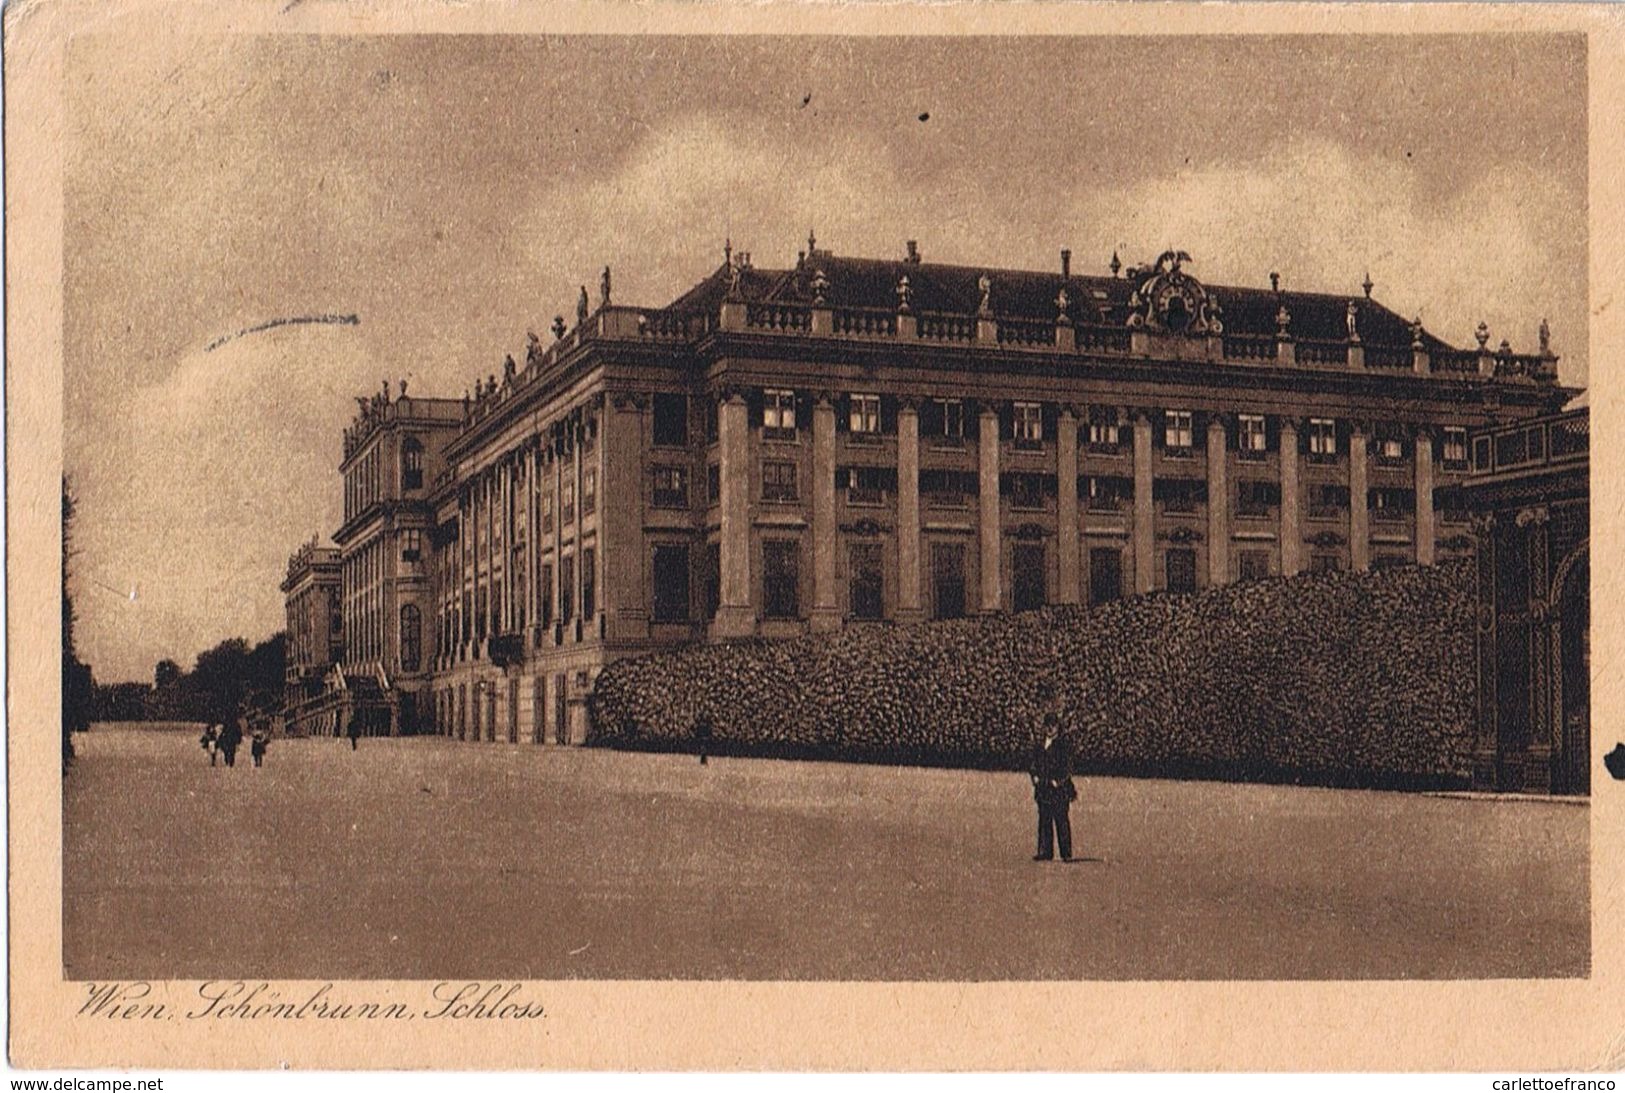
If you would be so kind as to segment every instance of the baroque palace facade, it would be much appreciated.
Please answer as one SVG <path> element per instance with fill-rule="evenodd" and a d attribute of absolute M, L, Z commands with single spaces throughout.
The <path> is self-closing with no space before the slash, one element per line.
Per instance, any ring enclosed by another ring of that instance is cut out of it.
<path fill-rule="evenodd" d="M 893 261 L 839 257 L 810 241 L 792 269 L 767 270 L 729 248 L 715 273 L 663 309 L 618 306 L 605 269 L 596 308 L 583 288 L 573 328 L 556 317 L 550 346 L 532 334 L 522 365 L 511 358 L 460 401 L 373 396 L 345 437 L 346 522 L 336 535 L 343 574 L 344 655 L 326 698 L 304 699 L 312 726 L 338 702 L 388 707 L 369 724 L 484 740 L 580 741 L 585 731 L 585 696 L 608 660 L 686 642 L 765 637 L 1101 600 L 1322 569 L 1425 563 L 1474 552 L 1469 515 L 1457 487 L 1470 467 L 1469 430 L 1554 411 L 1575 393 L 1560 386 L 1543 324 L 1537 354 L 1517 354 L 1479 325 L 1476 348 L 1457 349 L 1361 293 L 1343 296 L 1260 288 L 1207 287 L 1189 272 L 1183 251 L 1099 277 L 1074 273 L 1067 250 L 1054 272 L 983 270 L 924 262 L 913 242 Z"/>

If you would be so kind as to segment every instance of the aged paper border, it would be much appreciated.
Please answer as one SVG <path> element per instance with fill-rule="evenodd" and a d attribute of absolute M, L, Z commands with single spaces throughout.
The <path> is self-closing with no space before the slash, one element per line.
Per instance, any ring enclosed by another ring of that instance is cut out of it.
<path fill-rule="evenodd" d="M 5 144 L 7 184 L 7 492 L 11 1062 L 22 1067 L 295 1067 L 637 1069 L 1619 1070 L 1625 1061 L 1625 786 L 1595 774 L 1591 815 L 1592 976 L 1568 981 L 984 983 L 531 982 L 525 994 L 547 1006 L 542 1022 L 388 1023 L 121 1021 L 76 1016 L 86 988 L 62 980 L 57 634 L 60 542 L 56 493 L 62 461 L 62 79 L 66 39 L 85 30 L 123 34 L 133 50 L 155 24 L 197 33 L 330 33 L 1116 34 L 1579 32 L 1588 36 L 1589 104 L 1592 436 L 1625 435 L 1610 359 L 1619 356 L 1625 311 L 1613 298 L 1625 281 L 1625 126 L 1625 13 L 1598 5 L 1025 4 L 969 2 L 936 5 L 649 3 L 428 4 L 408 0 L 180 3 L 26 0 L 5 10 Z M 1625 522 L 1625 449 L 1593 441 L 1593 595 L 1598 603 L 1625 603 L 1625 553 L 1610 533 Z M 1625 649 L 1619 616 L 1593 610 L 1593 750 L 1600 756 L 1619 736 L 1625 692 L 1615 670 Z M 427 983 L 350 983 L 355 995 L 428 1003 Z M 193 998 L 194 983 L 157 985 L 182 1006 Z M 1484 94 L 1499 94 L 1496 74 L 1486 70 Z"/>

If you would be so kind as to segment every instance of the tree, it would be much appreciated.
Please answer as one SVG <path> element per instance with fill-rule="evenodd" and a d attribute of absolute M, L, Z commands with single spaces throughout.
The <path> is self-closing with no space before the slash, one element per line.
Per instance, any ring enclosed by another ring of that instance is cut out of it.
<path fill-rule="evenodd" d="M 167 658 L 158 662 L 155 668 L 154 679 L 155 688 L 162 690 L 172 686 L 179 681 L 182 673 L 179 664 L 173 660 Z"/>
<path fill-rule="evenodd" d="M 75 612 L 70 587 L 70 562 L 74 552 L 72 544 L 72 525 L 76 507 L 69 480 L 62 476 L 62 591 L 62 764 L 65 772 L 74 758 L 73 733 L 88 730 L 96 687 L 90 667 L 78 659 L 74 637 Z"/>

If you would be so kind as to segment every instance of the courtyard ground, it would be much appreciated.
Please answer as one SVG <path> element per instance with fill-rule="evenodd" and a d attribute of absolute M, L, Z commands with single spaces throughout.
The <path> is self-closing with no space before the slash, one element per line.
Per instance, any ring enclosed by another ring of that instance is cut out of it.
<path fill-rule="evenodd" d="M 80 758 L 64 783 L 64 964 L 68 978 L 625 978 L 905 980 L 1512 977 L 1585 975 L 1589 957 L 1587 807 L 1546 801 L 1485 800 L 1312 788 L 1105 778 L 1082 778 L 1072 821 L 1082 863 L 1032 863 L 1032 797 L 1022 774 L 722 758 L 701 767 L 693 757 L 411 739 L 274 741 L 265 769 L 210 767 L 193 734 L 97 730 L 78 738 Z"/>

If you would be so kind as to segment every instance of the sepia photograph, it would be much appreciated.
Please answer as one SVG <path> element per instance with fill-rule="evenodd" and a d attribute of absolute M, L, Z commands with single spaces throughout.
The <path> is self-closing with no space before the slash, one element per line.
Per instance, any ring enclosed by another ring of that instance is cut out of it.
<path fill-rule="evenodd" d="M 553 984 L 1153 985 L 1534 982 L 1582 992 L 1594 972 L 1592 795 L 1625 775 L 1625 747 L 1593 737 L 1590 431 L 1594 310 L 1591 145 L 1586 32 L 1268 28 L 1097 32 L 1075 22 L 994 33 L 706 28 L 420 32 L 159 31 L 141 42 L 88 18 L 60 40 L 60 358 L 39 364 L 60 388 L 60 548 L 33 558 L 61 590 L 61 717 L 59 865 L 59 1019 L 389 1017 L 383 983 L 420 983 L 408 1016 L 542 1018 Z M 8 51 L 28 24 L 9 11 Z"/>

